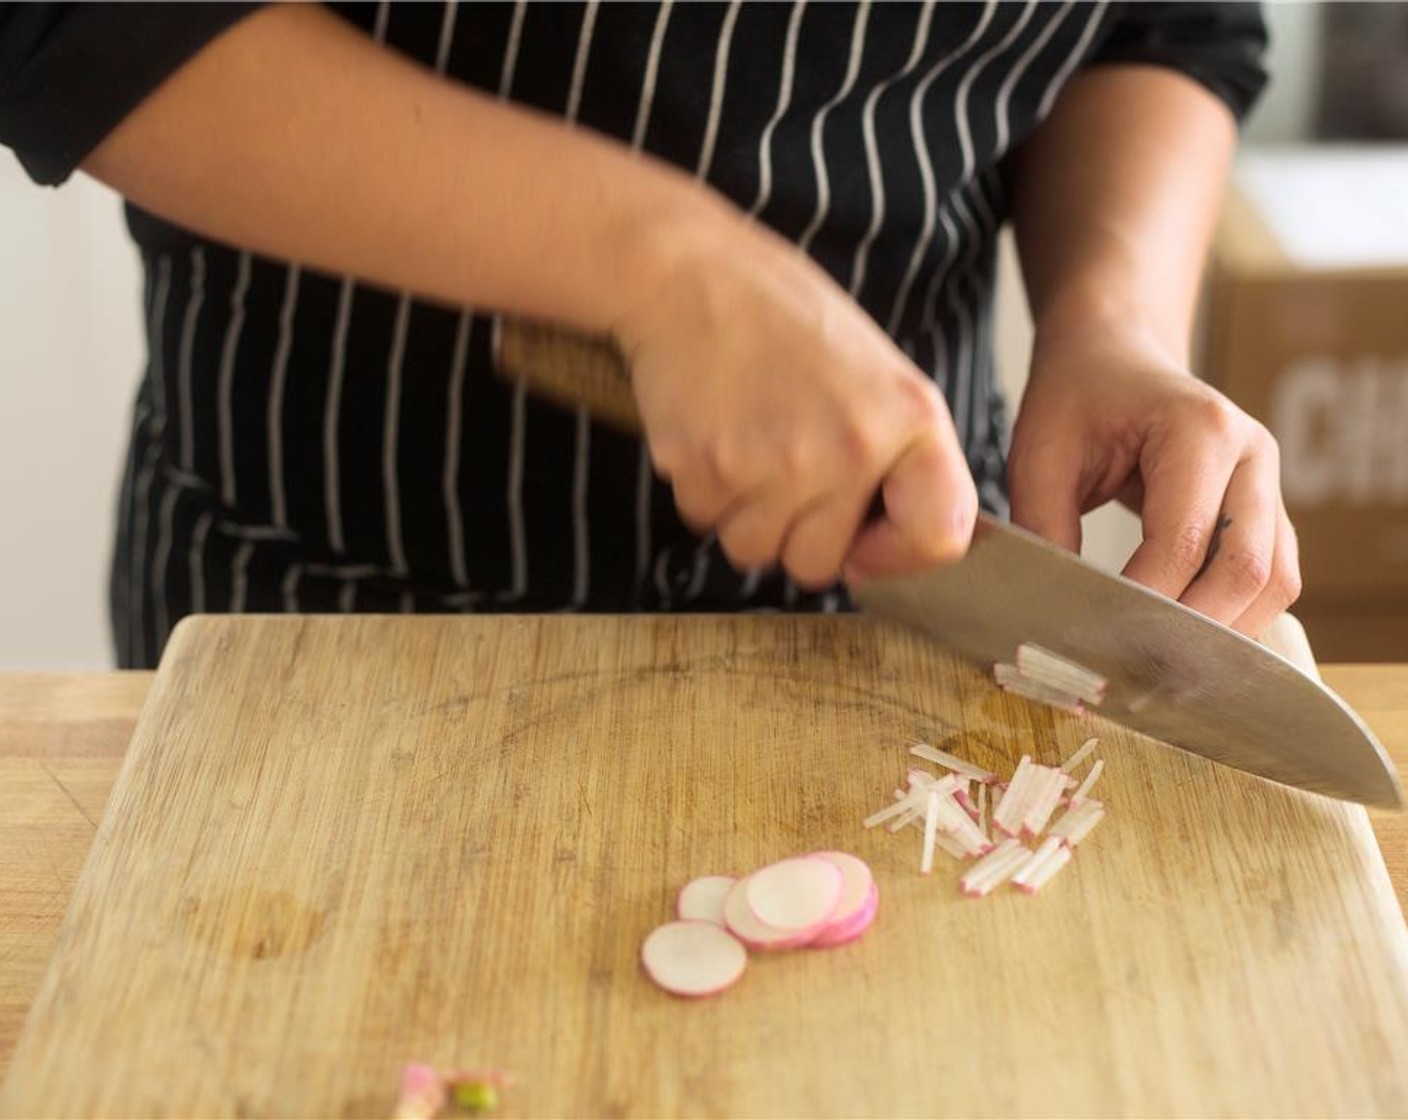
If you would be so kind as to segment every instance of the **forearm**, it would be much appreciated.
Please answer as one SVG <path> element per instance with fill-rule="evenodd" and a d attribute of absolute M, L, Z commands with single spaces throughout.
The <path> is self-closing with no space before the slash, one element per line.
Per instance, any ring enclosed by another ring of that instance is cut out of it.
<path fill-rule="evenodd" d="M 608 331 L 654 277 L 660 251 L 653 229 L 728 218 L 726 204 L 678 171 L 601 137 L 437 76 L 383 47 L 317 5 L 289 5 L 254 14 L 211 43 L 142 103 L 91 155 L 82 167 L 145 208 L 203 234 L 260 252 L 453 304 L 472 305 L 556 320 L 588 330 Z"/>
<path fill-rule="evenodd" d="M 1202 268 L 1237 136 L 1232 116 L 1219 100 L 1188 78 L 1156 67 L 1112 66 L 1087 70 L 1063 91 L 1052 114 L 1014 157 L 1011 168 L 1014 222 L 1019 254 L 1039 340 L 1116 321 L 1148 332 L 1182 365 L 1188 362 L 1189 338 Z"/>

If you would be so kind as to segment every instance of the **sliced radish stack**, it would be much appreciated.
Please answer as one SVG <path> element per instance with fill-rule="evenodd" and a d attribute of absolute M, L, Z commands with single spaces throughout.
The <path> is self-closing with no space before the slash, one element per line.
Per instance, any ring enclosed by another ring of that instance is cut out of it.
<path fill-rule="evenodd" d="M 674 921 L 656 928 L 645 940 L 641 952 L 642 965 L 653 981 L 667 992 L 684 997 L 707 996 L 726 989 L 741 977 L 747 965 L 747 952 L 740 942 L 719 926 L 703 921 Z"/>
<path fill-rule="evenodd" d="M 843 873 L 837 864 L 824 858 L 807 856 L 786 859 L 763 868 L 747 877 L 745 891 L 749 907 L 759 922 L 778 930 L 814 936 L 832 919 L 843 896 Z"/>
<path fill-rule="evenodd" d="M 834 948 L 849 944 L 857 940 L 868 931 L 878 914 L 879 900 L 878 886 L 873 883 L 862 907 L 847 922 L 830 924 L 806 945 L 811 948 Z"/>
<path fill-rule="evenodd" d="M 749 902 L 747 887 L 751 876 L 746 876 L 736 882 L 725 899 L 725 918 L 727 930 L 749 948 L 764 951 L 773 951 L 795 948 L 806 944 L 820 931 L 820 927 L 801 931 L 781 929 L 763 923 L 755 914 Z"/>
<path fill-rule="evenodd" d="M 841 900 L 811 944 L 815 944 L 839 928 L 849 926 L 870 903 L 870 896 L 877 895 L 876 878 L 870 871 L 870 865 L 848 852 L 813 852 L 812 859 L 823 859 L 836 867 L 841 874 Z"/>
<path fill-rule="evenodd" d="M 694 879 L 681 889 L 677 902 L 677 917 L 682 920 L 693 920 L 706 921 L 725 928 L 724 901 L 736 881 L 732 876 L 710 875 Z"/>

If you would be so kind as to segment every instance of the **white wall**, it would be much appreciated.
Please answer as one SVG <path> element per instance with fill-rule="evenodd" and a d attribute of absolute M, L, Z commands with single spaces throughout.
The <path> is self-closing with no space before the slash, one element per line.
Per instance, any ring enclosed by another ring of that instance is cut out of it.
<path fill-rule="evenodd" d="M 113 193 L 80 176 L 58 191 L 34 187 L 8 151 L 0 151 L 0 668 L 103 668 L 111 666 L 106 607 L 106 573 L 116 492 L 131 398 L 143 362 L 140 277 L 136 254 L 122 227 L 119 201 Z"/>

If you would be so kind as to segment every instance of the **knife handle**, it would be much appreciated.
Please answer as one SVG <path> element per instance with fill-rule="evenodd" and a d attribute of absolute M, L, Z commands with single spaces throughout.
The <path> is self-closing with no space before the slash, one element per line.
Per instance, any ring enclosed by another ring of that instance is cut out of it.
<path fill-rule="evenodd" d="M 500 320 L 495 336 L 495 371 L 505 379 L 522 383 L 529 391 L 565 406 L 583 406 L 597 420 L 632 434 L 641 434 L 642 427 L 631 384 L 630 371 L 621 353 L 609 338 L 588 336 L 547 324 L 507 318 Z"/>

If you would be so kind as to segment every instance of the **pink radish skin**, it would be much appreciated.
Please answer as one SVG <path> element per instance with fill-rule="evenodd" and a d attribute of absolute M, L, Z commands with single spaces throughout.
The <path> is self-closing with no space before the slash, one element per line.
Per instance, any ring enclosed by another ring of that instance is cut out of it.
<path fill-rule="evenodd" d="M 842 898 L 844 877 L 841 868 L 833 861 L 812 856 L 785 859 L 760 869 L 747 878 L 745 891 L 748 904 L 756 920 L 781 931 L 808 932 L 808 939 L 833 919 Z"/>
<path fill-rule="evenodd" d="M 657 928 L 646 938 L 641 951 L 642 964 L 652 981 L 670 994 L 691 998 L 712 995 L 729 987 L 741 977 L 747 965 L 747 952 L 743 945 L 725 930 L 709 922 L 695 921 L 674 921 Z"/>
<path fill-rule="evenodd" d="M 824 928 L 825 922 L 813 929 L 801 931 L 780 930 L 766 925 L 755 916 L 749 904 L 747 893 L 747 885 L 752 876 L 746 876 L 735 883 L 725 900 L 725 918 L 727 930 L 749 948 L 761 951 L 775 951 L 798 947 L 807 943 Z"/>
<path fill-rule="evenodd" d="M 848 922 L 829 926 L 807 945 L 812 948 L 835 948 L 855 942 L 868 931 L 878 914 L 879 898 L 878 886 L 873 884 L 870 893 L 863 907 Z"/>
<path fill-rule="evenodd" d="M 712 875 L 698 878 L 688 883 L 680 891 L 677 902 L 677 917 L 681 920 L 691 920 L 706 921 L 721 927 L 726 927 L 724 912 L 724 902 L 736 880 L 729 876 Z"/>

